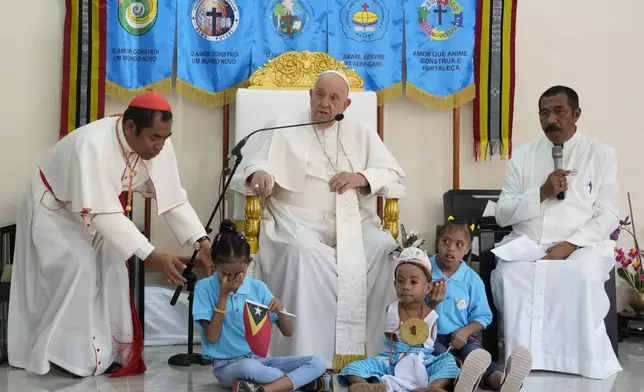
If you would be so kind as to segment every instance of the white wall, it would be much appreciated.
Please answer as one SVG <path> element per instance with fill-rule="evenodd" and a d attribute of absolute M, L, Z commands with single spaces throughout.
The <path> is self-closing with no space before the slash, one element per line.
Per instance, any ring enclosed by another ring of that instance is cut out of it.
<path fill-rule="evenodd" d="M 582 132 L 612 145 L 619 152 L 622 215 L 627 215 L 626 192 L 631 192 L 638 222 L 644 222 L 642 201 L 644 186 L 637 172 L 641 167 L 639 155 L 644 144 L 644 129 L 638 113 L 644 103 L 644 79 L 642 68 L 641 38 L 644 34 L 644 26 L 640 20 L 644 12 L 644 1 L 626 0 L 619 5 L 619 17 L 606 17 L 605 2 L 597 0 L 521 1 L 518 12 L 516 69 L 517 77 L 513 143 L 518 146 L 540 134 L 537 112 L 537 99 L 544 90 L 554 84 L 566 84 L 576 89 L 580 96 L 583 113 L 579 126 Z M 0 41 L 2 49 L 0 60 L 0 120 L 0 176 L 4 185 L 0 190 L 0 223 L 14 221 L 19 196 L 29 175 L 45 150 L 57 140 L 59 119 L 64 5 L 62 0 L 33 0 L 30 15 L 30 26 L 47 26 L 47 29 L 24 29 L 20 17 L 24 8 L 20 2 L 8 2 L 0 19 Z M 442 194 L 451 187 L 452 149 L 451 112 L 430 111 L 404 98 L 385 106 L 385 141 L 406 171 L 409 198 L 401 202 L 401 220 L 408 227 L 417 229 L 433 243 L 434 228 L 442 219 Z M 170 98 L 176 118 L 173 140 L 177 152 L 182 180 L 198 213 L 205 222 L 215 201 L 222 149 L 222 111 L 210 110 L 172 94 Z M 462 110 L 461 131 L 461 188 L 499 188 L 504 176 L 506 161 L 476 163 L 472 158 L 472 106 L 467 104 Z M 153 241 L 156 246 L 180 254 L 189 254 L 191 250 L 179 248 L 161 218 L 153 221 Z M 106 114 L 121 112 L 125 105 L 108 100 Z M 644 237 L 643 225 L 636 231 Z"/>

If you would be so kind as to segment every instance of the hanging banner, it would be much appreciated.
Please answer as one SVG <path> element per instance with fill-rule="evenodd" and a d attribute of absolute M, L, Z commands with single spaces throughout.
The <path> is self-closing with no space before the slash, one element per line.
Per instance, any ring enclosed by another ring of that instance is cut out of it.
<path fill-rule="evenodd" d="M 512 132 L 514 101 L 515 73 L 515 39 L 517 0 L 481 0 L 477 16 L 475 70 L 475 77 L 477 89 L 477 96 L 474 102 L 473 118 L 474 136 L 474 159 L 483 161 L 495 155 L 499 155 L 502 159 L 511 158 L 512 144 Z"/>
<path fill-rule="evenodd" d="M 402 73 L 403 9 L 400 5 L 400 0 L 328 0 L 329 14 L 328 53 L 335 58 L 344 62 L 348 68 L 355 70 L 363 79 L 365 90 L 377 92 L 379 106 L 402 96 Z"/>
<path fill-rule="evenodd" d="M 82 0 L 78 1 L 66 0 L 66 12 L 64 24 L 62 95 L 60 138 L 80 127 L 104 117 L 105 78 L 106 12 L 106 0 Z"/>
<path fill-rule="evenodd" d="M 210 107 L 219 107 L 234 101 L 236 90 L 247 84 L 250 73 L 252 38 L 253 29 L 252 8 L 253 0 L 178 0 L 177 84 L 177 92 L 190 99 Z"/>
<path fill-rule="evenodd" d="M 320 0 L 255 0 L 254 12 L 257 18 L 253 31 L 254 37 L 253 44 L 252 67 L 253 72 L 270 60 L 288 51 L 326 52 L 327 16 L 327 2 Z"/>
<path fill-rule="evenodd" d="M 107 68 L 106 95 L 126 103 L 142 91 L 153 90 L 163 93 L 171 92 L 172 80 L 176 14 L 176 0 L 110 0 L 107 4 Z"/>
<path fill-rule="evenodd" d="M 444 110 L 456 108 L 474 99 L 475 94 L 474 77 L 474 56 L 476 9 L 477 0 L 405 0 L 406 53 L 407 69 L 406 96 L 429 108 Z"/>

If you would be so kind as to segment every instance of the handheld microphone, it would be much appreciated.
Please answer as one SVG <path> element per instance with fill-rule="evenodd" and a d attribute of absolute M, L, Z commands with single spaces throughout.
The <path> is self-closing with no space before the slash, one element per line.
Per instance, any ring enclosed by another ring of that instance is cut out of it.
<path fill-rule="evenodd" d="M 555 170 L 559 170 L 563 169 L 563 146 L 561 145 L 556 145 L 552 147 L 552 155 L 554 163 L 555 169 Z M 564 200 L 565 198 L 565 191 L 561 191 L 557 196 L 557 200 Z"/>
<path fill-rule="evenodd" d="M 342 121 L 345 117 L 343 113 L 337 113 L 335 117 L 329 120 L 297 124 L 288 125 L 273 127 L 264 128 L 256 130 L 252 132 L 241 140 L 234 146 L 229 155 L 228 160 L 234 156 L 239 157 L 241 150 L 245 145 L 251 136 L 255 135 L 256 133 L 273 130 L 298 127 L 303 126 L 324 124 L 336 121 Z"/>

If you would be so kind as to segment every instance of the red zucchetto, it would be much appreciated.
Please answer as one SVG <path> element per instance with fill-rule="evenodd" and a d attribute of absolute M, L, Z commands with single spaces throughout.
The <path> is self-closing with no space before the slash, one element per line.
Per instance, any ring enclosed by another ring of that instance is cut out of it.
<path fill-rule="evenodd" d="M 159 93 L 154 91 L 147 91 L 140 94 L 133 98 L 129 105 L 129 106 L 134 107 L 147 109 L 151 110 L 166 111 L 171 111 L 171 107 L 165 97 Z"/>

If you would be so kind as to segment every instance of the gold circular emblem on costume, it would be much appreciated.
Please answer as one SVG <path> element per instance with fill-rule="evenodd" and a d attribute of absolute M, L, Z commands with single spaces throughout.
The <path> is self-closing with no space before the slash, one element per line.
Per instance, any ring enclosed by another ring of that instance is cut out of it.
<path fill-rule="evenodd" d="M 429 329 L 426 323 L 422 319 L 418 318 L 410 318 L 401 325 L 400 329 L 400 333 L 402 340 L 406 343 L 411 346 L 421 345 L 426 341 L 429 336 Z"/>

